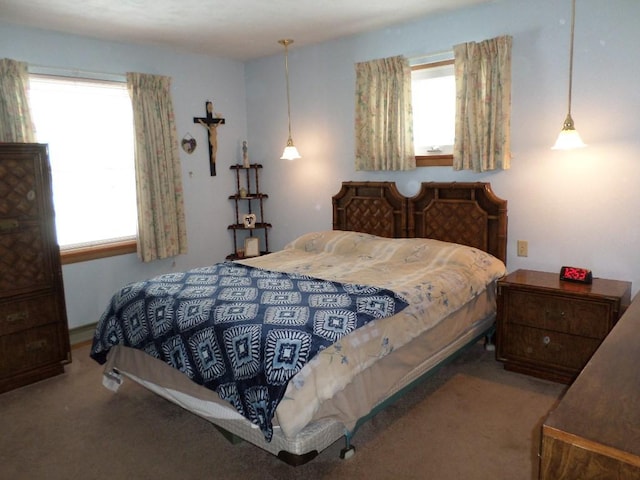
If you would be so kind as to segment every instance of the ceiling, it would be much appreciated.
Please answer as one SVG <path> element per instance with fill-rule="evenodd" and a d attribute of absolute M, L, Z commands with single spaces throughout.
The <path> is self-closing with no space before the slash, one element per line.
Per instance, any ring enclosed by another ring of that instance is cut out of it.
<path fill-rule="evenodd" d="M 488 3 L 496 0 L 0 0 L 0 19 L 5 22 L 122 42 L 165 46 L 182 51 L 230 58 L 244 61 L 276 53 L 283 48 L 276 42 L 284 37 L 294 39 L 297 46 L 313 44 L 404 22 L 421 17 L 483 3 Z"/>

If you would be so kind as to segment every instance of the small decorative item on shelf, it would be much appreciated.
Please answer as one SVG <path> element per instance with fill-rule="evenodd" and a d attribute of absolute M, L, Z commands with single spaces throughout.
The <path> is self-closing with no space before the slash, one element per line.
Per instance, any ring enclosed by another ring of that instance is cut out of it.
<path fill-rule="evenodd" d="M 248 146 L 247 141 L 243 141 L 242 145 L 243 157 L 243 168 L 249 168 L 250 166 L 249 158 L 248 153 Z"/>
<path fill-rule="evenodd" d="M 260 255 L 259 240 L 257 237 L 249 237 L 245 239 L 245 246 L 244 253 L 246 257 L 254 257 Z"/>
<path fill-rule="evenodd" d="M 239 191 L 239 194 L 241 198 L 246 198 L 248 194 L 248 192 L 246 188 L 245 187 L 241 187 Z"/>
<path fill-rule="evenodd" d="M 244 214 L 243 217 L 243 223 L 245 228 L 255 228 L 256 220 L 256 215 L 254 214 Z"/>

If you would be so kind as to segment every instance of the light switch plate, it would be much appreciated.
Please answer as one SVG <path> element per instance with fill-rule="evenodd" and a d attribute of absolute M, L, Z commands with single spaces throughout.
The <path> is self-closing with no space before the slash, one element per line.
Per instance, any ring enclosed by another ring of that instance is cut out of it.
<path fill-rule="evenodd" d="M 518 240 L 517 243 L 517 255 L 521 257 L 527 257 L 528 255 L 528 242 L 525 240 Z"/>

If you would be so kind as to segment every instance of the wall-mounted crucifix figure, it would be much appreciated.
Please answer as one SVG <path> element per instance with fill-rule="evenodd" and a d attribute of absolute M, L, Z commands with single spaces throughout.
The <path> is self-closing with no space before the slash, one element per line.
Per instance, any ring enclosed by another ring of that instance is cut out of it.
<path fill-rule="evenodd" d="M 220 117 L 220 113 L 214 113 L 213 104 L 211 101 L 206 101 L 206 117 L 194 117 L 192 122 L 198 123 L 207 128 L 208 136 L 210 167 L 210 172 L 211 176 L 216 176 L 216 163 L 217 141 L 217 130 L 218 126 L 225 123 L 225 119 Z"/>

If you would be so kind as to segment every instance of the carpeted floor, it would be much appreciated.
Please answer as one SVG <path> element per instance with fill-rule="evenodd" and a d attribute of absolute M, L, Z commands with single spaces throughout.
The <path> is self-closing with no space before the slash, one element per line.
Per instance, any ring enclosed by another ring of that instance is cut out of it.
<path fill-rule="evenodd" d="M 356 455 L 347 461 L 338 459 L 343 441 L 336 442 L 308 464 L 297 467 L 288 466 L 273 456 L 247 443 L 232 445 L 210 424 L 129 381 L 115 395 L 101 386 L 101 367 L 88 357 L 88 346 L 73 350 L 73 361 L 63 375 L 0 395 L 0 479 L 65 479 L 244 479 L 400 479 L 531 480 L 537 478 L 537 456 L 540 424 L 565 390 L 565 386 L 505 371 L 492 354 L 477 344 L 397 403 L 379 414 L 361 428 L 355 435 Z"/>

